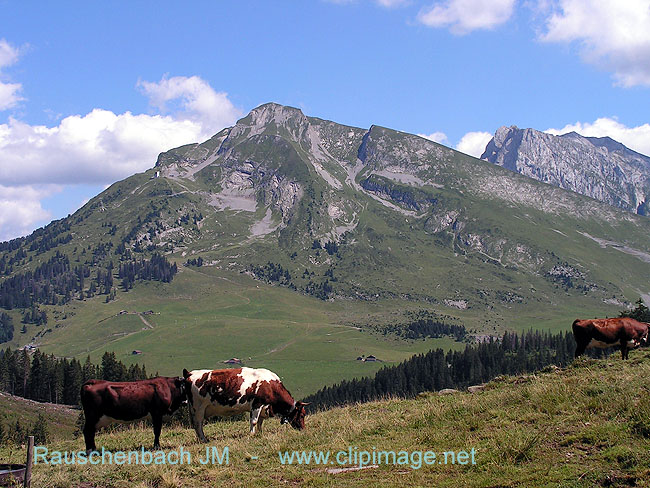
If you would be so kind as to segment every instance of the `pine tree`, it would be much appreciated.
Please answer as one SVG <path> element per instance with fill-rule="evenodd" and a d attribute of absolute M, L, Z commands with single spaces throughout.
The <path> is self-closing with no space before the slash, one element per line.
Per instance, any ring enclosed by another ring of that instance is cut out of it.
<path fill-rule="evenodd" d="M 45 444 L 48 439 L 48 432 L 47 423 L 45 418 L 43 414 L 39 413 L 38 418 L 36 422 L 33 426 L 29 434 L 30 435 L 34 436 L 34 440 L 35 444 Z"/>
<path fill-rule="evenodd" d="M 95 379 L 100 375 L 98 375 L 95 367 L 92 363 L 88 355 L 82 369 L 82 384 L 91 379 Z"/>

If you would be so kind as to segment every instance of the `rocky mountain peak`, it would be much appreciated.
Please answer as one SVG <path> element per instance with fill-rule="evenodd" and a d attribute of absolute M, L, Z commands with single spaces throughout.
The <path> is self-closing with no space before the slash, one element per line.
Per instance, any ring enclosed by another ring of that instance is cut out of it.
<path fill-rule="evenodd" d="M 575 132 L 556 136 L 528 128 L 520 129 L 515 126 L 498 128 L 480 158 L 497 165 L 540 181 L 582 194 L 623 209 L 641 214 L 647 214 L 650 200 L 650 158 L 635 152 L 609 137 L 585 137 Z"/>
<path fill-rule="evenodd" d="M 493 139 L 495 143 L 498 147 L 502 146 L 505 141 L 511 133 L 513 131 L 517 131 L 519 127 L 513 126 L 507 127 L 503 126 L 498 128 Z"/>
<path fill-rule="evenodd" d="M 233 135 L 239 135 L 240 132 L 245 133 L 249 136 L 261 133 L 268 129 L 273 130 L 277 130 L 283 128 L 293 132 L 308 125 L 308 119 L 300 109 L 271 102 L 259 106 L 255 108 L 246 116 L 238 121 L 234 128 L 235 132 Z"/>
<path fill-rule="evenodd" d="M 306 122 L 306 117 L 300 109 L 294 107 L 286 106 L 272 102 L 268 102 L 255 108 L 244 118 L 237 122 L 238 124 L 243 123 L 247 125 L 259 126 L 266 125 L 273 123 L 277 125 L 284 125 L 292 121 Z"/>

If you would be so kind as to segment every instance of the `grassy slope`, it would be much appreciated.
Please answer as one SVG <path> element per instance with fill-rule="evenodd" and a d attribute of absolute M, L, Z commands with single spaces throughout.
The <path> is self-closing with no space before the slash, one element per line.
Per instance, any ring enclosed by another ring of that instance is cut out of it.
<path fill-rule="evenodd" d="M 46 418 L 48 422 L 48 435 L 53 439 L 59 440 L 64 439 L 69 439 L 72 435 L 76 428 L 75 423 L 78 416 L 78 411 L 65 406 L 46 403 L 41 403 L 14 396 L 9 394 L 0 392 L 0 421 L 6 428 L 12 425 L 18 420 L 23 427 L 30 428 L 37 420 L 39 414 L 43 414 Z"/>
<path fill-rule="evenodd" d="M 356 356 L 373 354 L 386 362 L 399 362 L 417 353 L 440 347 L 444 349 L 465 347 L 446 338 L 411 341 L 391 339 L 342 324 L 345 317 L 350 317 L 349 307 L 353 307 L 352 316 L 360 316 L 355 303 L 331 303 L 300 295 L 284 288 L 262 284 L 246 276 L 207 268 L 183 268 L 170 285 L 154 282 L 141 284 L 128 293 L 119 293 L 117 301 L 105 304 L 102 297 L 66 305 L 67 320 L 48 326 L 52 331 L 38 339 L 41 349 L 59 356 L 76 356 L 82 360 L 89 354 L 94 361 L 99 362 L 104 351 L 115 351 L 119 360 L 145 364 L 149 374 L 180 375 L 183 369 L 219 368 L 223 360 L 233 357 L 242 358 L 247 366 L 269 368 L 285 378 L 290 391 L 298 397 L 314 392 L 323 385 L 358 376 L 372 375 L 386 363 L 362 363 L 356 360 Z M 154 329 L 150 329 L 136 314 L 118 315 L 121 310 L 132 312 L 155 311 L 155 315 L 141 315 Z M 43 327 L 29 326 L 27 335 L 16 334 L 18 340 L 30 337 Z M 368 305 L 368 310 L 383 311 L 383 307 Z M 131 355 L 134 349 L 143 351 L 142 355 Z"/>
<path fill-rule="evenodd" d="M 166 466 L 34 467 L 36 485 L 50 487 L 91 486 L 139 487 L 212 486 L 225 483 L 229 486 L 438 486 L 650 486 L 650 462 L 647 455 L 650 444 L 650 397 L 646 379 L 650 374 L 650 351 L 633 351 L 626 363 L 615 357 L 604 360 L 579 360 L 567 369 L 520 377 L 503 377 L 490 383 L 483 393 L 441 396 L 429 394 L 413 400 L 390 400 L 341 408 L 308 416 L 306 431 L 299 432 L 282 425 L 275 419 L 268 420 L 263 434 L 250 439 L 245 421 L 212 423 L 205 430 L 213 446 L 230 448 L 230 466 L 202 466 L 195 461 L 205 448 L 196 442 L 193 430 L 177 428 L 164 428 L 161 443 L 167 451 L 183 446 L 191 452 L 195 460 L 192 465 Z M 476 466 L 433 465 L 414 470 L 407 466 L 383 466 L 362 471 L 332 474 L 317 466 L 282 466 L 278 458 L 278 450 L 341 450 L 351 446 L 364 450 L 476 450 Z M 114 450 L 128 450 L 151 445 L 150 429 L 135 428 L 128 431 L 99 435 L 99 444 Z M 74 450 L 82 449 L 82 439 L 51 443 L 49 449 Z M 10 454 L 0 449 L 0 456 L 19 462 L 23 453 Z"/>

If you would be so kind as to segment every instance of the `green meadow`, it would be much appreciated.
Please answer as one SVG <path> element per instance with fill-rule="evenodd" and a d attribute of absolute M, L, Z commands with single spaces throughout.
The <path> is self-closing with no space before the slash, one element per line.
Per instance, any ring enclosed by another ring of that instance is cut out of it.
<path fill-rule="evenodd" d="M 102 296 L 84 301 L 75 301 L 65 306 L 66 319 L 47 326 L 51 331 L 39 337 L 37 342 L 43 351 L 63 357 L 77 357 L 83 361 L 88 354 L 94 362 L 99 362 L 104 351 L 114 351 L 118 359 L 128 364 L 135 362 L 145 365 L 149 374 L 180 375 L 182 370 L 227 367 L 222 362 L 232 357 L 240 358 L 246 366 L 268 368 L 278 373 L 286 382 L 290 390 L 298 397 L 314 392 L 323 385 L 354 377 L 372 375 L 384 365 L 402 361 L 414 354 L 436 348 L 463 348 L 464 344 L 456 343 L 450 338 L 407 340 L 380 334 L 371 326 L 351 325 L 341 317 L 354 316 L 358 324 L 371 314 L 362 314 L 358 304 L 326 302 L 258 282 L 245 275 L 202 269 L 183 268 L 171 284 L 141 283 L 127 293 L 120 293 L 117 300 L 105 304 Z M 390 313 L 385 305 L 368 305 L 369 312 L 383 316 Z M 356 361 L 357 356 L 373 354 L 382 361 L 377 363 Z M 15 334 L 21 339 L 45 328 L 30 326 L 26 334 Z M 136 350 L 141 351 L 138 355 L 131 354 Z"/>

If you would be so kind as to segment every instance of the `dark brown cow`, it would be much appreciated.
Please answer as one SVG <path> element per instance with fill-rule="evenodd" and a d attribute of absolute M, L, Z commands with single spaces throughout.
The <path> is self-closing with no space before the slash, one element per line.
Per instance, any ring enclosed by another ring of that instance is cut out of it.
<path fill-rule="evenodd" d="M 150 415 L 152 420 L 154 433 L 154 448 L 158 448 L 163 416 L 173 414 L 186 399 L 184 378 L 157 377 L 151 379 L 129 382 L 114 382 L 93 379 L 85 382 L 81 389 L 81 400 L 85 417 L 85 424 L 83 430 L 87 451 L 96 451 L 95 440 L 95 432 L 101 428 L 116 422 L 128 422 L 142 419 Z"/>
<path fill-rule="evenodd" d="M 577 346 L 576 345 L 575 357 L 581 356 L 587 348 L 597 347 L 600 348 L 606 348 L 611 346 L 620 345 L 622 355 L 622 359 L 627 359 L 630 349 L 635 348 L 648 342 L 648 333 L 650 325 L 627 317 L 619 318 L 595 319 L 580 320 L 576 319 L 572 326 L 573 332 Z"/>
<path fill-rule="evenodd" d="M 304 429 L 305 403 L 295 401 L 275 373 L 265 369 L 255 369 L 245 367 L 236 369 L 183 371 L 193 425 L 199 441 L 208 442 L 202 430 L 204 419 L 214 416 L 228 416 L 250 411 L 250 433 L 254 435 L 257 430 L 261 431 L 263 419 L 277 415 L 281 416 L 281 423 L 290 423 L 296 429 Z"/>

